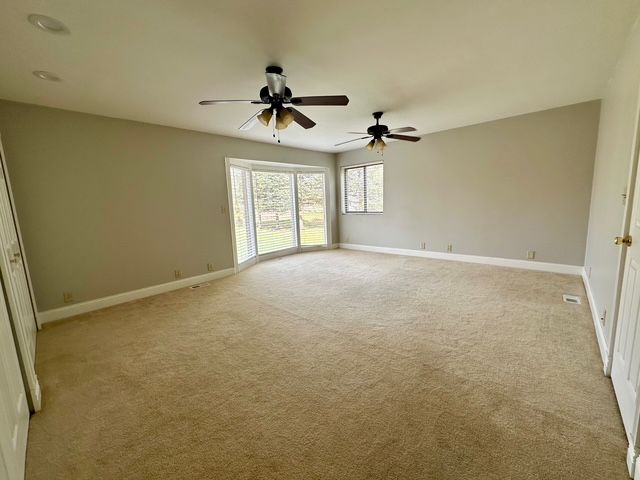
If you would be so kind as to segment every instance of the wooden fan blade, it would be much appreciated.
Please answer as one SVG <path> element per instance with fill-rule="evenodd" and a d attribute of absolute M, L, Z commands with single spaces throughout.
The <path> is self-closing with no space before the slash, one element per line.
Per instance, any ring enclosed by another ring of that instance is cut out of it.
<path fill-rule="evenodd" d="M 199 102 L 200 105 L 204 105 L 227 104 L 236 103 L 255 104 L 261 104 L 264 102 L 261 100 L 204 100 Z"/>
<path fill-rule="evenodd" d="M 349 100 L 347 96 L 343 95 L 338 95 L 334 96 L 315 96 L 297 97 L 293 97 L 290 99 L 290 103 L 297 106 L 343 106 L 348 104 Z"/>
<path fill-rule="evenodd" d="M 245 131 L 251 129 L 256 124 L 258 120 L 257 119 L 258 115 L 263 111 L 262 109 L 257 112 L 239 127 L 239 130 L 241 130 Z"/>
<path fill-rule="evenodd" d="M 303 128 L 308 129 L 314 127 L 316 123 L 296 109 L 289 106 L 288 110 L 292 113 L 294 117 L 294 121 L 303 127 Z"/>
<path fill-rule="evenodd" d="M 356 141 L 372 138 L 371 134 L 363 137 L 342 142 L 334 145 L 335 146 L 339 146 Z"/>
<path fill-rule="evenodd" d="M 388 134 L 384 137 L 388 138 L 407 141 L 416 142 L 420 140 L 422 138 L 418 137 L 403 135 L 392 134 Z"/>
<path fill-rule="evenodd" d="M 390 133 L 395 133 L 412 132 L 417 130 L 413 127 L 403 127 L 399 128 L 390 129 L 389 132 Z"/>
<path fill-rule="evenodd" d="M 265 72 L 268 89 L 271 96 L 277 95 L 283 97 L 285 92 L 286 82 L 286 76 L 278 73 Z"/>

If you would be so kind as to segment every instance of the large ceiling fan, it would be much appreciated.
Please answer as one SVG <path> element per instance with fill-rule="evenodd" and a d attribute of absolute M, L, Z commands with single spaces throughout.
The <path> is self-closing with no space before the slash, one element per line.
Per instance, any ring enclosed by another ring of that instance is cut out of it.
<path fill-rule="evenodd" d="M 204 100 L 199 102 L 200 105 L 209 105 L 233 103 L 244 103 L 269 106 L 260 110 L 239 127 L 240 130 L 250 130 L 258 121 L 267 127 L 275 115 L 274 127 L 278 130 L 285 129 L 294 121 L 307 130 L 317 124 L 294 107 L 315 106 L 343 106 L 348 104 L 349 100 L 346 95 L 293 97 L 292 92 L 286 85 L 286 76 L 282 74 L 283 68 L 276 66 L 268 66 L 265 73 L 267 84 L 259 91 L 259 100 Z"/>
<path fill-rule="evenodd" d="M 420 137 L 404 135 L 399 135 L 397 133 L 412 132 L 417 130 L 413 127 L 405 127 L 390 129 L 385 125 L 380 125 L 379 121 L 384 112 L 375 112 L 372 114 L 376 121 L 376 124 L 368 127 L 367 132 L 346 132 L 350 134 L 364 134 L 365 136 L 336 144 L 335 146 L 340 146 L 349 143 L 365 139 L 371 139 L 369 143 L 365 146 L 368 150 L 372 150 L 375 148 L 377 152 L 382 153 L 386 145 L 382 137 L 387 138 L 406 141 L 416 142 L 420 140 Z"/>

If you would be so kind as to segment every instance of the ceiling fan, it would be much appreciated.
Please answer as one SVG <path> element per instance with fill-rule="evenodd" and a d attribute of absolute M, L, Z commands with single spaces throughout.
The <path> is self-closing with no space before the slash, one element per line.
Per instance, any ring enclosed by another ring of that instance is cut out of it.
<path fill-rule="evenodd" d="M 267 85 L 262 88 L 259 93 L 260 100 L 204 100 L 199 102 L 200 105 L 209 105 L 233 103 L 243 103 L 261 105 L 268 105 L 260 110 L 239 127 L 240 130 L 250 130 L 258 121 L 265 126 L 269 125 L 271 119 L 275 116 L 274 128 L 278 130 L 282 130 L 288 127 L 294 121 L 307 130 L 317 124 L 294 107 L 315 106 L 343 106 L 348 104 L 349 100 L 346 95 L 293 97 L 291 90 L 286 85 L 286 76 L 282 74 L 283 68 L 276 66 L 268 66 L 265 73 Z"/>
<path fill-rule="evenodd" d="M 366 146 L 367 150 L 372 150 L 375 148 L 378 153 L 382 153 L 386 145 L 382 137 L 392 139 L 416 142 L 420 140 L 420 137 L 404 135 L 399 135 L 397 133 L 412 132 L 417 130 L 413 127 L 405 127 L 390 129 L 385 125 L 380 125 L 379 121 L 384 112 L 375 112 L 372 114 L 376 121 L 376 124 L 368 127 L 367 132 L 346 132 L 350 134 L 364 134 L 365 136 L 336 144 L 335 146 L 340 146 L 355 141 L 372 138 L 371 140 Z"/>

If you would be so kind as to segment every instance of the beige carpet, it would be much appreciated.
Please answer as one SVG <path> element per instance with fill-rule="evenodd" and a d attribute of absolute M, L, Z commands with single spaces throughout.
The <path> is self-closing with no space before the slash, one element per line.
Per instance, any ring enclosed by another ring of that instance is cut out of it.
<path fill-rule="evenodd" d="M 27 461 L 28 479 L 561 479 L 627 479 L 624 454 L 627 446 L 610 381 L 603 376 L 588 306 L 562 304 L 562 293 L 585 294 L 579 277 L 461 263 L 346 251 L 330 251 L 296 255 L 263 263 L 198 290 L 185 289 L 88 314 L 52 326 L 39 333 L 37 367 L 44 391 L 44 409 L 32 418 Z"/>

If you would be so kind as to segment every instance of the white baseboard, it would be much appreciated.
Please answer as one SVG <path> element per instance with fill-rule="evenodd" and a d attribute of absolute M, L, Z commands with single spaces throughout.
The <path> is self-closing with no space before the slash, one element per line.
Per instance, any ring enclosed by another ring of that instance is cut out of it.
<path fill-rule="evenodd" d="M 234 274 L 234 268 L 230 268 L 221 270 L 148 287 L 83 302 L 45 311 L 38 312 L 39 322 L 43 324 L 85 313 L 143 298 L 190 286 L 196 284 L 221 278 Z"/>
<path fill-rule="evenodd" d="M 373 246 L 357 244 L 340 243 L 340 248 L 354 250 L 409 256 L 473 263 L 532 270 L 566 274 L 581 275 L 584 267 L 582 266 L 550 263 L 522 260 L 459 254 L 418 250 Z"/>
<path fill-rule="evenodd" d="M 597 306 L 590 284 L 590 282 L 585 269 L 584 268 L 581 274 L 587 296 L 589 305 L 591 312 L 598 344 L 603 364 L 604 372 L 606 376 L 610 376 L 609 353 L 602 324 L 598 312 L 600 311 Z"/>

